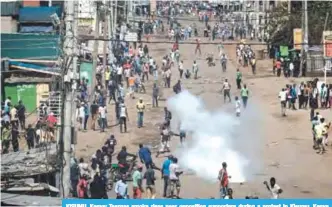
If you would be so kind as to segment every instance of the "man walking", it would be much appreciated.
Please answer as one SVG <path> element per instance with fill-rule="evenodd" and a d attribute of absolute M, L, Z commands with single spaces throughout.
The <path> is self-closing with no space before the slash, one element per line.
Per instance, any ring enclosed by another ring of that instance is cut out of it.
<path fill-rule="evenodd" d="M 137 123 L 138 128 L 144 127 L 143 126 L 144 113 L 145 109 L 145 103 L 144 103 L 142 98 L 140 98 L 138 103 L 136 105 L 137 110 L 137 114 L 138 118 Z"/>
<path fill-rule="evenodd" d="M 123 133 L 123 128 L 124 126 L 124 131 L 126 134 L 127 130 L 127 118 L 129 122 L 128 112 L 126 107 L 124 103 L 121 103 L 120 106 L 120 132 Z"/>
<path fill-rule="evenodd" d="M 244 108 L 248 107 L 247 106 L 247 103 L 248 99 L 249 91 L 245 83 L 243 87 L 241 90 L 241 96 Z"/>
<path fill-rule="evenodd" d="M 238 68 L 236 74 L 236 79 L 237 89 L 241 89 L 242 75 L 242 74 Z"/>
<path fill-rule="evenodd" d="M 158 102 L 159 92 L 159 88 L 155 82 L 153 86 L 152 99 L 152 106 L 154 107 L 158 107 Z"/>
<path fill-rule="evenodd" d="M 226 78 L 225 81 L 224 81 L 222 90 L 224 93 L 224 102 L 226 102 L 226 97 L 228 97 L 230 103 L 231 101 L 230 92 L 231 86 Z"/>

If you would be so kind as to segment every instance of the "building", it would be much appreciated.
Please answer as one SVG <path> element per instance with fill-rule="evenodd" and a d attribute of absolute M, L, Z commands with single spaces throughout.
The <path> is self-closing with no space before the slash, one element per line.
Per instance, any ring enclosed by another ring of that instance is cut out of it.
<path fill-rule="evenodd" d="M 18 30 L 18 18 L 19 10 L 22 4 L 21 2 L 16 1 L 12 1 L 10 2 L 1 2 L 1 32 L 4 33 L 16 33 Z"/>

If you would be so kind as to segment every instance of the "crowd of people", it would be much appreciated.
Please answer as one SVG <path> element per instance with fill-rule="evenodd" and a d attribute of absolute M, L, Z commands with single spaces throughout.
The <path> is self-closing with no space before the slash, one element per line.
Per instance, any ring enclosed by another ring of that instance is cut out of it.
<path fill-rule="evenodd" d="M 131 45 L 125 41 L 115 45 L 114 52 L 115 59 L 112 64 L 104 68 L 101 64 L 97 67 L 96 85 L 89 87 L 91 79 L 81 78 L 79 85 L 79 94 L 76 98 L 76 112 L 77 128 L 83 132 L 90 130 L 99 130 L 102 134 L 110 129 L 109 110 L 114 105 L 115 122 L 119 129 L 120 133 L 127 133 L 129 118 L 137 120 L 136 128 L 143 128 L 147 104 L 139 95 L 147 92 L 146 88 L 148 83 L 152 83 L 151 98 L 152 107 L 160 107 L 159 101 L 162 95 L 162 88 L 172 89 L 175 94 L 182 92 L 181 79 L 199 79 L 199 65 L 194 59 L 191 70 L 184 68 L 184 61 L 181 57 L 179 41 L 198 36 L 196 26 L 192 24 L 181 28 L 174 19 L 169 18 L 170 28 L 168 32 L 168 37 L 175 42 L 170 50 L 169 54 L 164 55 L 160 67 L 146 45 Z M 136 153 L 129 153 L 126 146 L 122 146 L 120 151 L 116 153 L 117 140 L 112 132 L 103 145 L 87 160 L 82 158 L 78 159 L 73 157 L 71 163 L 71 191 L 73 197 L 84 198 L 107 199 L 110 191 L 114 192 L 117 199 L 129 199 L 130 194 L 136 199 L 142 199 L 144 191 L 148 199 L 153 199 L 157 197 L 156 181 L 158 177 L 156 172 L 160 172 L 160 177 L 163 181 L 162 196 L 166 198 L 180 198 L 181 186 L 181 175 L 185 172 L 180 167 L 178 158 L 172 155 L 170 143 L 173 138 L 178 136 L 182 145 L 188 136 L 186 131 L 180 130 L 178 135 L 172 132 L 170 125 L 172 118 L 171 113 L 165 106 L 164 111 L 164 120 L 160 127 L 160 147 L 156 153 L 155 158 L 163 154 L 168 154 L 161 167 L 154 164 L 152 150 L 140 142 Z M 317 81 L 298 85 L 288 85 L 279 93 L 282 115 L 286 117 L 286 108 L 296 110 L 296 100 L 298 100 L 298 109 L 310 107 L 314 147 L 319 153 L 323 153 L 327 144 L 328 130 L 330 126 L 320 114 L 315 112 L 319 105 L 323 108 L 331 108 L 332 102 L 332 86 L 324 84 L 318 86 Z M 12 143 L 14 151 L 18 151 L 17 135 L 19 126 L 26 131 L 26 138 L 29 149 L 33 148 L 35 143 L 40 143 L 44 124 L 47 123 L 47 131 L 52 132 L 54 139 L 54 126 L 58 122 L 53 113 L 42 107 L 44 119 L 38 121 L 35 128 L 30 124 L 25 129 L 25 108 L 21 100 L 16 107 L 12 107 L 10 97 L 5 101 L 1 124 L 1 135 L 2 153 L 7 153 L 10 139 Z M 235 116 L 240 117 L 242 108 L 247 108 L 249 92 L 247 85 L 243 83 L 241 68 L 251 66 L 253 75 L 256 75 L 256 61 L 255 54 L 249 45 L 242 42 L 236 48 L 237 65 L 235 86 L 241 96 L 235 96 Z M 233 30 L 237 38 L 243 38 L 247 32 L 239 25 L 230 29 L 229 25 L 217 24 L 211 29 L 209 22 L 212 14 L 198 12 L 199 20 L 205 22 L 207 34 L 211 33 L 212 39 L 219 38 L 223 39 L 233 36 Z M 220 184 L 220 198 L 227 199 L 233 199 L 233 190 L 229 185 L 229 175 L 227 169 L 227 163 L 223 162 L 217 178 Z M 273 176 L 268 184 L 265 180 L 264 184 L 271 194 L 271 198 L 276 199 L 283 192 Z M 148 23 L 146 34 L 154 34 L 164 31 L 163 21 L 154 20 Z M 231 84 L 228 79 L 224 79 L 222 86 L 224 102 L 232 102 Z M 136 107 L 136 117 L 129 117 L 127 105 L 127 99 L 137 99 Z M 220 68 L 226 73 L 228 59 L 221 45 L 219 49 L 220 61 Z M 201 55 L 200 39 L 196 38 L 195 54 Z M 171 73 L 174 67 L 178 69 L 178 78 Z M 276 68 L 279 75 L 282 62 L 276 63 Z M 208 65 L 214 60 L 208 59 Z M 132 185 L 128 185 L 128 181 L 132 181 Z M 285 74 L 290 74 L 286 70 Z"/>
<path fill-rule="evenodd" d="M 2 108 L 1 113 L 1 153 L 5 154 L 9 152 L 10 146 L 12 146 L 12 150 L 15 152 L 19 151 L 20 147 L 20 143 L 19 141 L 21 137 L 25 138 L 26 143 L 25 143 L 29 150 L 38 147 L 42 146 L 46 143 L 53 142 L 55 141 L 55 130 L 57 119 L 53 113 L 47 110 L 47 107 L 43 107 L 43 103 L 37 110 L 39 111 L 43 111 L 35 123 L 33 124 L 29 123 L 26 127 L 26 108 L 23 102 L 23 100 L 19 100 L 16 105 L 13 104 L 10 95 L 5 101 Z"/>

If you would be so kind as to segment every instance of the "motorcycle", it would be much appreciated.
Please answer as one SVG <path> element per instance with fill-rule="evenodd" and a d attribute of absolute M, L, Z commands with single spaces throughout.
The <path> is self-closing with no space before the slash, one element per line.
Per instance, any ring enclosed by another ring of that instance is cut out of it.
<path fill-rule="evenodd" d="M 107 187 L 108 190 L 112 190 L 113 187 L 116 182 L 121 179 L 121 177 L 123 174 L 123 172 L 126 172 L 126 181 L 132 181 L 132 173 L 133 169 L 137 162 L 137 157 L 136 157 L 127 161 L 127 166 L 117 163 L 112 163 L 110 168 L 109 171 L 109 177 Z"/>

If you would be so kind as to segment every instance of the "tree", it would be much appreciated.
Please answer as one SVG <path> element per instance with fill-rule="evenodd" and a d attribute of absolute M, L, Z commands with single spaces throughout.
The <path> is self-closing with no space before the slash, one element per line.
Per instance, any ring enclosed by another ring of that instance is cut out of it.
<path fill-rule="evenodd" d="M 292 3 L 291 8 L 291 14 L 288 13 L 288 3 L 286 2 L 282 3 L 277 7 L 270 13 L 269 22 L 266 26 L 266 30 L 269 35 L 269 43 L 276 44 L 293 45 L 293 29 L 302 27 L 302 1 L 297 1 Z M 332 1 L 308 1 L 308 35 L 309 45 L 314 45 L 321 44 L 322 39 L 322 35 L 324 28 L 326 16 L 329 13 L 326 30 L 332 30 Z"/>

